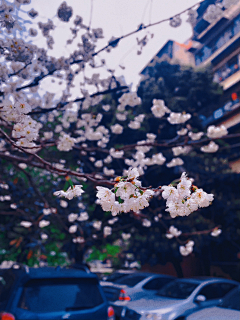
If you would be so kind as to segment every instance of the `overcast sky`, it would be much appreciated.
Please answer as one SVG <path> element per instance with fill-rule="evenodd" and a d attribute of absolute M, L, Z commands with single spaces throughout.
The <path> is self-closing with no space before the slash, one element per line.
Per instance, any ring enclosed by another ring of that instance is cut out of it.
<path fill-rule="evenodd" d="M 73 7 L 74 15 L 78 14 L 83 18 L 83 22 L 88 25 L 91 18 L 91 26 L 96 28 L 99 27 L 103 28 L 105 39 L 99 41 L 98 49 L 107 44 L 108 40 L 113 36 L 117 37 L 134 30 L 142 23 L 146 24 L 155 22 L 172 16 L 193 5 L 199 1 L 195 0 L 66 0 L 67 4 Z M 127 82 L 136 85 L 139 80 L 139 72 L 158 51 L 169 39 L 175 40 L 182 43 L 191 37 L 192 31 L 190 24 L 186 23 L 187 15 L 182 15 L 183 21 L 182 26 L 178 28 L 173 28 L 169 26 L 169 22 L 166 22 L 138 33 L 120 42 L 117 48 L 108 53 L 104 52 L 99 55 L 99 58 L 105 58 L 107 63 L 107 67 L 116 70 L 116 75 L 124 75 Z M 57 28 L 51 33 L 54 37 L 56 44 L 53 50 L 49 50 L 50 55 L 58 56 L 67 55 L 71 51 L 71 47 L 66 45 L 66 40 L 69 34 L 67 30 L 74 19 L 72 18 L 69 23 L 64 23 L 58 20 L 56 16 L 57 9 L 63 0 L 32 0 L 30 5 L 21 7 L 28 12 L 32 7 L 39 12 L 39 17 L 34 19 L 33 22 L 41 21 L 46 22 L 48 18 L 52 19 Z M 138 49 L 136 38 L 142 39 L 147 33 L 153 33 L 154 36 L 143 49 L 142 54 L 138 56 L 136 53 Z M 37 38 L 39 44 L 43 46 L 44 42 L 40 40 L 43 37 L 39 35 Z M 125 66 L 124 71 L 119 65 Z"/>

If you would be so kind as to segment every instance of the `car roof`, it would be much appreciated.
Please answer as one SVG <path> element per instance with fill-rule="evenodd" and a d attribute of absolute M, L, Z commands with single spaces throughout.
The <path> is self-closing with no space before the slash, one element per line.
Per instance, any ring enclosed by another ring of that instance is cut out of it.
<path fill-rule="evenodd" d="M 44 279 L 49 278 L 53 279 L 60 278 L 87 278 L 98 279 L 96 275 L 94 273 L 88 272 L 82 270 L 74 269 L 70 269 L 58 267 L 48 267 L 36 268 L 24 266 L 25 267 L 15 268 L 5 269 L 6 274 L 12 274 L 18 277 L 18 278 L 35 279 Z"/>
<path fill-rule="evenodd" d="M 197 283 L 202 284 L 200 283 L 217 282 L 225 282 L 239 284 L 237 281 L 232 280 L 223 278 L 211 277 L 205 277 L 199 276 L 201 277 L 184 278 L 177 279 L 174 281 L 182 281 L 192 283 Z"/>
<path fill-rule="evenodd" d="M 143 276 L 148 277 L 152 276 L 167 277 L 176 278 L 173 276 L 164 274 L 160 274 L 148 272 L 142 272 L 136 271 L 136 272 L 128 274 L 127 274 L 123 277 L 132 277 Z"/>

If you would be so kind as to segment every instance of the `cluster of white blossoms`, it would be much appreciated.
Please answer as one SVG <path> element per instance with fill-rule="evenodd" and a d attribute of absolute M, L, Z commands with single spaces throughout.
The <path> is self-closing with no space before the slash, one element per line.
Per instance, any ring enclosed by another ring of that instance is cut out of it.
<path fill-rule="evenodd" d="M 176 166 L 180 166 L 184 164 L 184 162 L 181 158 L 177 157 L 178 158 L 173 158 L 170 162 L 165 165 L 169 168 Z"/>
<path fill-rule="evenodd" d="M 180 245 L 179 250 L 181 254 L 181 255 L 186 256 L 190 254 L 191 252 L 192 254 L 194 243 L 194 241 L 190 240 L 184 245 L 186 246 L 181 246 Z"/>
<path fill-rule="evenodd" d="M 21 103 L 17 102 L 14 104 L 9 100 L 4 100 L 2 104 L 0 109 L 1 115 L 6 121 L 13 122 L 17 122 L 21 121 L 22 117 L 27 114 L 32 110 L 30 105 L 26 103 Z"/>
<path fill-rule="evenodd" d="M 17 139 L 16 144 L 18 146 L 26 148 L 31 148 L 26 151 L 33 152 L 36 145 L 33 141 L 37 139 L 39 135 L 39 129 L 43 126 L 41 124 L 31 118 L 28 114 L 32 109 L 30 105 L 26 102 L 17 102 L 13 104 L 9 100 L 5 100 L 0 108 L 0 114 L 3 118 L 5 120 L 9 122 L 16 122 L 13 127 L 12 134 L 13 138 Z M 36 152 L 38 148 L 35 148 Z"/>
<path fill-rule="evenodd" d="M 134 120 L 129 122 L 128 127 L 134 130 L 136 130 L 140 128 L 141 127 L 141 123 L 142 123 L 145 117 L 145 115 L 144 114 L 140 114 L 134 118 Z"/>
<path fill-rule="evenodd" d="M 127 212 L 131 211 L 138 212 L 142 209 L 149 206 L 149 200 L 154 195 L 154 191 L 147 189 L 141 190 L 141 182 L 136 179 L 140 176 L 137 168 L 133 168 L 128 171 L 128 175 L 123 177 L 118 177 L 113 189 L 111 190 L 105 187 L 97 186 L 97 194 L 98 202 L 101 206 L 104 211 L 110 211 L 114 217 L 121 212 Z"/>
<path fill-rule="evenodd" d="M 178 230 L 176 227 L 172 226 L 170 226 L 170 227 L 166 235 L 166 236 L 168 239 L 172 239 L 173 237 L 177 237 L 181 235 L 182 233 L 182 231 Z"/>
<path fill-rule="evenodd" d="M 153 190 L 142 188 L 141 183 L 137 178 L 140 176 L 137 168 L 133 168 L 128 171 L 126 176 L 116 178 L 116 182 L 113 189 L 109 189 L 101 186 L 97 186 L 97 203 L 100 204 L 104 211 L 110 211 L 114 217 L 121 212 L 128 212 L 133 211 L 138 213 L 141 210 L 149 206 L 149 201 L 154 194 Z M 171 185 L 169 186 L 162 186 L 162 197 L 167 200 L 167 210 L 173 219 L 177 216 L 186 216 L 200 208 L 209 206 L 213 200 L 213 194 L 208 194 L 202 190 L 192 185 L 192 181 L 186 177 L 186 173 L 183 173 L 176 188 Z M 64 197 L 70 200 L 74 197 L 79 197 L 84 192 L 81 185 L 70 186 L 66 192 L 62 190 L 54 192 L 54 196 Z M 170 238 L 178 236 L 182 233 L 172 226 L 166 236 Z M 84 221 L 88 219 L 88 216 L 85 217 L 82 213 L 78 218 L 73 213 L 69 217 L 69 221 L 73 222 L 75 220 Z"/>
<path fill-rule="evenodd" d="M 191 180 L 187 178 L 185 171 L 181 176 L 180 181 L 175 189 L 172 185 L 166 186 L 162 186 L 162 197 L 167 200 L 167 207 L 166 211 L 168 211 L 173 219 L 178 216 L 187 216 L 198 209 L 198 208 L 205 207 L 209 206 L 213 200 L 213 194 L 208 194 L 201 189 L 196 188 L 198 187 L 192 186 Z"/>
<path fill-rule="evenodd" d="M 173 125 L 174 124 L 179 124 L 184 123 L 190 119 L 191 118 L 191 114 L 183 113 L 179 113 L 171 112 L 169 117 L 166 119 L 170 122 L 169 123 Z"/>
<path fill-rule="evenodd" d="M 148 152 L 152 149 L 152 146 L 147 146 L 144 144 L 150 144 L 155 142 L 156 136 L 155 134 L 151 133 L 147 133 L 146 136 L 146 140 L 142 140 L 137 142 L 137 146 L 134 148 L 138 151 L 132 156 L 134 158 L 132 159 L 127 158 L 123 161 L 130 167 L 137 168 L 140 175 L 144 175 L 144 170 L 147 169 L 147 166 L 158 165 L 162 165 L 165 163 L 166 159 L 163 155 L 162 153 L 158 153 L 154 154 L 150 157 L 147 157 L 146 154 Z"/>
<path fill-rule="evenodd" d="M 189 146 L 183 146 L 185 147 L 177 146 L 179 147 L 174 147 L 173 146 L 172 151 L 175 157 L 176 156 L 177 156 L 181 154 L 186 154 L 190 152 L 192 148 Z"/>
<path fill-rule="evenodd" d="M 208 153 L 214 153 L 218 151 L 219 147 L 214 141 L 210 141 L 210 143 L 208 145 L 204 146 L 203 146 L 199 149 L 203 152 Z"/>
<path fill-rule="evenodd" d="M 139 150 L 133 155 L 133 158 L 135 159 L 125 159 L 125 162 L 128 166 L 137 168 L 140 174 L 144 174 L 144 169 L 148 168 L 147 167 L 147 166 L 158 165 L 163 165 L 166 160 L 166 158 L 161 154 L 163 153 L 153 154 L 151 158 L 150 157 L 146 157 L 144 152 Z"/>
<path fill-rule="evenodd" d="M 141 98 L 137 96 L 136 92 L 131 92 L 127 93 L 124 93 L 118 100 L 123 108 L 128 105 L 128 106 L 133 107 L 140 104 L 141 102 Z"/>
<path fill-rule="evenodd" d="M 72 149 L 76 142 L 76 139 L 71 137 L 70 135 L 65 133 L 61 133 L 61 134 L 57 143 L 57 147 L 59 151 L 67 151 L 65 152 L 72 150 Z"/>
<path fill-rule="evenodd" d="M 88 140 L 91 141 L 97 141 L 97 145 L 100 147 L 105 148 L 110 139 L 109 130 L 104 126 L 99 124 L 101 121 L 103 116 L 99 113 L 95 116 L 89 113 L 85 113 L 81 115 L 81 119 L 77 120 L 76 127 L 80 129 L 74 132 L 80 136 L 76 138 L 77 143 L 83 142 Z M 114 127 L 113 130 L 119 131 L 119 127 L 117 128 Z"/>
<path fill-rule="evenodd" d="M 84 193 L 84 190 L 82 190 L 82 185 L 74 185 L 72 188 L 72 186 L 67 189 L 67 191 L 64 191 L 62 190 L 54 192 L 53 195 L 60 197 L 64 197 L 68 199 L 69 200 L 74 199 L 72 198 L 81 196 L 82 193 Z"/>
<path fill-rule="evenodd" d="M 208 127 L 207 132 L 207 136 L 210 138 L 220 138 L 228 134 L 228 132 L 225 126 L 224 125 L 218 126 L 217 126 L 212 125 Z"/>
<path fill-rule="evenodd" d="M 157 99 L 153 99 L 153 107 L 152 105 L 151 110 L 153 114 L 156 118 L 160 118 L 164 116 L 166 112 L 167 113 L 171 113 L 171 110 L 165 106 L 165 104 L 163 100 Z"/>
<path fill-rule="evenodd" d="M 201 132 L 193 133 L 191 130 L 188 134 L 189 137 L 193 140 L 200 140 L 201 138 L 204 134 L 205 133 Z"/>
<path fill-rule="evenodd" d="M 112 125 L 111 128 L 112 133 L 117 134 L 122 134 L 123 130 L 123 126 L 122 126 L 119 124 L 114 124 L 116 125 Z"/>

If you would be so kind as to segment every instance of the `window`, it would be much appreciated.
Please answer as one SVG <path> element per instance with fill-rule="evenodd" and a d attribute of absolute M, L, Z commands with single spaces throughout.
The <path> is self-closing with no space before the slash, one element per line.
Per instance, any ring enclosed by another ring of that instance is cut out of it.
<path fill-rule="evenodd" d="M 237 288 L 229 293 L 224 299 L 220 305 L 218 305 L 219 307 L 231 309 L 235 310 L 239 310 L 240 312 L 240 288 Z"/>
<path fill-rule="evenodd" d="M 30 281 L 24 286 L 18 307 L 33 312 L 42 313 L 62 311 L 81 310 L 93 308 L 103 303 L 103 299 L 99 291 L 97 283 L 95 279 L 37 279 Z"/>
<path fill-rule="evenodd" d="M 214 284 L 209 284 L 202 288 L 198 294 L 199 295 L 203 295 L 205 296 L 207 300 L 219 299 L 223 297 L 231 290 L 235 287 L 236 287 L 236 285 L 228 283 L 212 283 Z"/>
<path fill-rule="evenodd" d="M 158 291 L 157 295 L 158 295 L 171 298 L 182 299 L 186 299 L 194 290 L 199 284 L 199 283 L 190 282 L 186 282 L 181 280 L 178 280 L 171 282 Z"/>
<path fill-rule="evenodd" d="M 160 289 L 165 285 L 167 284 L 174 279 L 171 278 L 159 277 L 160 278 L 155 278 L 151 280 L 148 281 L 143 287 L 143 289 L 150 290 L 158 290 Z"/>
<path fill-rule="evenodd" d="M 8 272 L 6 272 L 1 275 L 0 276 L 0 303 L 5 302 L 9 299 L 11 292 L 11 290 L 13 286 L 15 279 L 15 277 L 9 274 L 6 273 Z"/>

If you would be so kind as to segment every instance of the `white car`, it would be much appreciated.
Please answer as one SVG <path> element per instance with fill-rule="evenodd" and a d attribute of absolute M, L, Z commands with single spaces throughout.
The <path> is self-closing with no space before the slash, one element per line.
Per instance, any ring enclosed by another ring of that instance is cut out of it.
<path fill-rule="evenodd" d="M 186 320 L 201 320 L 205 319 L 210 320 L 239 320 L 240 318 L 240 287 L 238 287 L 230 292 L 222 301 L 217 307 L 215 307 L 203 309 L 192 314 L 187 317 Z"/>
<path fill-rule="evenodd" d="M 233 289 L 239 286 L 239 283 L 235 281 L 219 278 L 194 278 L 190 279 L 177 279 L 171 282 L 158 291 L 158 292 L 155 296 L 150 298 L 146 297 L 136 301 L 130 301 L 125 309 L 122 310 L 121 316 L 121 320 L 185 320 L 188 315 L 201 309 L 218 305 L 222 298 Z M 202 318 L 201 320 L 205 319 L 208 320 L 208 318 Z"/>

